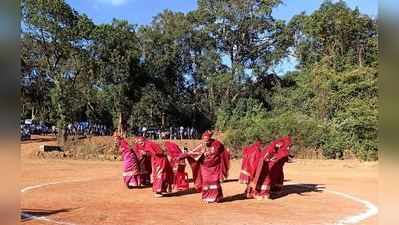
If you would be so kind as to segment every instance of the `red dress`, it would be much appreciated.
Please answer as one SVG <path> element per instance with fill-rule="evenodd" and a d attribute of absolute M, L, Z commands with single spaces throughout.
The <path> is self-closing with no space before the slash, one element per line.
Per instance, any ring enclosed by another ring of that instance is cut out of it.
<path fill-rule="evenodd" d="M 272 155 L 271 159 L 269 162 L 269 173 L 271 184 L 271 191 L 280 191 L 283 185 L 284 177 L 283 167 L 286 162 L 288 162 L 289 158 L 289 146 L 291 145 L 291 141 L 290 137 L 286 136 L 279 139 L 278 142 L 280 144 L 280 148 L 276 151 L 272 149 L 271 148 L 269 154 Z"/>
<path fill-rule="evenodd" d="M 216 140 L 211 139 L 210 144 L 207 146 L 202 145 L 197 147 L 197 150 L 192 152 L 183 154 L 180 158 L 187 157 L 193 172 L 193 176 L 194 182 L 196 189 L 202 193 L 202 199 L 206 202 L 219 202 L 223 200 L 223 194 L 221 184 L 220 185 L 221 178 L 223 178 L 228 174 L 229 164 L 229 153 L 224 152 L 226 151 L 222 143 Z"/>
<path fill-rule="evenodd" d="M 171 166 L 173 170 L 173 175 L 172 188 L 175 190 L 183 191 L 188 189 L 189 187 L 188 179 L 188 175 L 185 171 L 186 164 L 185 163 L 184 159 L 179 159 L 179 156 L 183 154 L 178 145 L 172 142 L 166 141 L 165 144 L 168 154 L 168 158 Z"/>
<path fill-rule="evenodd" d="M 288 161 L 288 147 L 291 143 L 290 137 L 284 137 L 274 141 L 270 144 L 262 151 L 258 154 L 257 158 L 259 159 L 253 181 L 252 189 L 250 195 L 256 198 L 264 198 L 270 196 L 270 191 L 280 191 L 283 185 L 284 177 L 283 168 L 284 164 Z M 281 145 L 277 150 L 276 145 Z"/>
<path fill-rule="evenodd" d="M 159 193 L 163 193 L 171 191 L 171 187 L 173 176 L 173 172 L 165 153 L 162 150 L 159 145 L 153 142 L 149 141 L 144 141 L 144 150 L 150 153 L 151 157 L 152 169 L 152 177 L 151 175 L 153 185 L 152 186 L 153 192 Z"/>
<path fill-rule="evenodd" d="M 256 156 L 257 156 L 257 151 L 260 151 L 260 148 L 261 144 L 258 140 L 257 142 L 249 146 L 244 147 L 243 150 L 241 168 L 239 179 L 239 182 L 244 184 L 248 184 L 252 181 L 256 167 L 255 165 L 257 165 L 256 161 L 258 160 Z"/>
<path fill-rule="evenodd" d="M 212 140 L 210 146 L 206 148 L 205 152 L 204 157 L 200 164 L 201 165 L 200 169 L 202 178 L 202 199 L 207 202 L 219 202 L 223 200 L 223 195 L 222 188 L 220 184 L 220 177 L 223 172 L 222 163 L 222 158 L 225 150 L 223 144 L 216 140 Z"/>
<path fill-rule="evenodd" d="M 144 146 L 141 146 L 137 144 L 134 145 L 134 150 L 137 156 L 139 165 L 140 167 L 140 172 L 141 170 L 140 177 L 141 182 L 143 185 L 147 185 L 151 184 L 151 174 L 152 170 L 151 159 L 151 155 L 147 152 L 144 150 Z"/>

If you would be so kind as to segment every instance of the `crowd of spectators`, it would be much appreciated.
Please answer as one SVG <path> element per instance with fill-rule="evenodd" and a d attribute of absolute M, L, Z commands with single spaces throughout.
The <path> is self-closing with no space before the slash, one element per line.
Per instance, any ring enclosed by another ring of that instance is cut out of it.
<path fill-rule="evenodd" d="M 67 125 L 66 130 L 66 132 L 68 136 L 86 135 L 101 136 L 110 135 L 111 131 L 106 125 L 102 124 L 86 122 L 74 122 L 76 123 L 71 123 Z"/>
<path fill-rule="evenodd" d="M 152 128 L 142 127 L 132 130 L 132 133 L 135 135 L 144 136 L 148 138 L 155 139 L 168 139 L 172 140 L 181 139 L 199 139 L 199 133 L 196 128 L 192 127 L 183 127 L 185 126 L 175 127 L 172 126 L 168 128 Z M 66 127 L 66 136 L 86 136 L 90 135 L 97 136 L 104 136 L 111 135 L 111 129 L 103 124 L 87 122 L 88 121 L 84 121 L 80 122 L 69 123 Z M 38 135 L 57 135 L 59 129 L 54 125 L 46 124 L 42 122 L 38 124 L 30 123 L 28 124 L 23 122 L 20 129 L 21 135 L 21 140 L 29 139 L 31 134 Z"/>
<path fill-rule="evenodd" d="M 144 136 L 148 138 L 155 139 L 195 139 L 199 138 L 198 130 L 193 127 L 184 127 L 182 126 L 178 127 L 174 127 L 172 126 L 168 128 L 153 128 L 141 127 L 134 131 L 134 135 Z"/>
<path fill-rule="evenodd" d="M 67 125 L 66 130 L 66 135 L 70 136 L 87 135 L 100 136 L 111 135 L 111 130 L 105 125 L 96 123 L 84 122 L 74 122 L 76 123 L 71 123 Z M 42 122 L 40 123 L 30 123 L 22 122 L 20 128 L 21 140 L 29 140 L 31 135 L 57 135 L 59 129 L 54 125 L 50 125 Z"/>

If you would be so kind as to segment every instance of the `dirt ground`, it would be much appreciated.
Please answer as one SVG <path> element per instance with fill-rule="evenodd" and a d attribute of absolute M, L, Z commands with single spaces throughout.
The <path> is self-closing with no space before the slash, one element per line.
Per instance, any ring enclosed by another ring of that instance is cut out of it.
<path fill-rule="evenodd" d="M 120 225 L 131 224 L 152 224 L 165 225 L 170 224 L 199 225 L 212 224 L 216 225 L 251 224 L 301 225 L 310 224 L 338 224 L 340 220 L 360 214 L 368 210 L 366 205 L 335 193 L 343 193 L 371 203 L 378 207 L 377 196 L 378 163 L 362 163 L 357 161 L 305 160 L 298 160 L 285 166 L 285 185 L 282 193 L 277 199 L 261 201 L 250 199 L 244 199 L 242 194 L 245 187 L 237 182 L 240 164 L 240 160 L 233 160 L 230 172 L 230 180 L 222 184 L 225 199 L 223 203 L 207 205 L 201 202 L 200 195 L 191 188 L 188 192 L 175 193 L 170 196 L 161 198 L 153 198 L 151 188 L 135 189 L 128 190 L 122 181 L 121 172 L 122 162 L 72 160 L 38 159 L 30 157 L 32 152 L 36 150 L 42 143 L 55 144 L 55 140 L 50 137 L 39 137 L 39 138 L 21 143 L 21 190 L 25 189 L 21 194 L 21 224 L 116 224 Z M 357 224 L 377 225 L 377 216 L 372 216 Z"/>

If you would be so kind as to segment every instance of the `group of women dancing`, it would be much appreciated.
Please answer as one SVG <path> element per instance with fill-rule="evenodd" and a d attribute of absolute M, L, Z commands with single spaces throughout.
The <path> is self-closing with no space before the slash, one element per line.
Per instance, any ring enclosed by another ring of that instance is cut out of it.
<path fill-rule="evenodd" d="M 155 197 L 161 197 L 171 192 L 185 191 L 189 189 L 189 182 L 188 175 L 186 171 L 186 162 L 190 165 L 192 172 L 192 179 L 196 190 L 202 194 L 202 200 L 207 203 L 223 202 L 223 193 L 221 184 L 228 176 L 230 165 L 230 153 L 221 142 L 211 137 L 214 134 L 210 131 L 206 131 L 202 136 L 202 140 L 201 144 L 190 150 L 186 149 L 182 149 L 175 143 L 171 141 L 166 141 L 159 143 L 146 139 L 141 136 L 135 137 L 133 146 L 130 146 L 126 138 L 115 132 L 114 135 L 115 140 L 123 159 L 123 180 L 128 188 L 137 188 L 152 185 L 152 189 Z M 273 141 L 267 145 L 258 140 L 253 144 L 243 148 L 243 154 L 239 181 L 246 185 L 245 192 L 247 198 L 264 199 L 269 199 L 272 193 L 281 191 L 284 179 L 283 167 L 285 162 L 289 160 L 289 151 L 291 144 L 290 136 L 286 136 Z"/>

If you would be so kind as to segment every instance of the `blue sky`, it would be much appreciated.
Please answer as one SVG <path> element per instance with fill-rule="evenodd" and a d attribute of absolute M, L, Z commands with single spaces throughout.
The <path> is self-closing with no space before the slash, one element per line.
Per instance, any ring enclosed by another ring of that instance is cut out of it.
<path fill-rule="evenodd" d="M 97 24 L 106 23 L 111 22 L 113 18 L 129 20 L 128 21 L 133 24 L 144 25 L 151 23 L 153 17 L 164 10 L 169 9 L 173 11 L 188 12 L 196 8 L 196 0 L 66 0 L 72 7 L 81 13 L 85 13 L 90 18 Z M 304 11 L 308 14 L 318 8 L 323 1 L 324 0 L 283 0 L 284 4 L 281 5 L 272 12 L 275 18 L 287 21 L 295 15 Z M 352 8 L 358 7 L 360 11 L 373 17 L 376 17 L 378 13 L 378 0 L 346 0 L 345 2 Z M 291 58 L 275 68 L 275 72 L 278 74 L 283 74 L 287 71 L 294 69 L 296 62 L 295 58 Z"/>
<path fill-rule="evenodd" d="M 72 7 L 82 13 L 86 14 L 96 23 L 108 23 L 114 18 L 127 20 L 131 23 L 142 25 L 151 23 L 152 17 L 166 9 L 174 11 L 187 12 L 196 9 L 196 0 L 66 0 Z M 285 3 L 274 10 L 274 16 L 279 19 L 288 20 L 293 16 L 303 11 L 310 13 L 319 7 L 323 0 L 283 0 Z M 372 16 L 376 16 L 378 11 L 378 0 L 346 0 L 347 4 L 352 8 L 358 6 L 361 12 L 365 13 Z"/>

